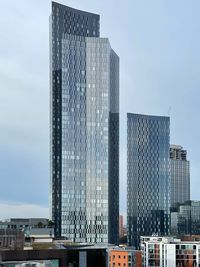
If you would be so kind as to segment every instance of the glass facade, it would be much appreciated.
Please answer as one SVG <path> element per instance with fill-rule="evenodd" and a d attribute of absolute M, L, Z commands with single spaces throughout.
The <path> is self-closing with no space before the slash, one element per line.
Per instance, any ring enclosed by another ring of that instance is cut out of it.
<path fill-rule="evenodd" d="M 178 203 L 183 203 L 186 201 L 190 200 L 190 164 L 188 160 L 187 162 L 187 152 L 180 146 L 171 145 L 170 148 L 170 163 L 171 171 L 170 169 L 171 175 L 171 207 L 175 207 Z"/>
<path fill-rule="evenodd" d="M 50 199 L 52 218 L 55 224 L 55 236 L 64 236 L 76 242 L 98 243 L 103 242 L 118 243 L 119 177 L 119 84 L 119 59 L 112 49 L 107 38 L 99 38 L 99 16 L 94 14 L 73 9 L 53 2 L 50 22 L 51 36 L 51 124 L 51 166 Z"/>
<path fill-rule="evenodd" d="M 139 247 L 140 239 L 140 235 L 150 235 L 154 234 L 165 235 L 169 234 L 169 219 L 170 197 L 170 181 L 169 148 L 169 136 L 170 132 L 169 128 L 170 122 L 169 117 L 161 117 L 133 114 L 127 113 L 127 174 L 128 178 L 127 195 L 127 212 L 128 244 L 137 248 Z"/>
<path fill-rule="evenodd" d="M 200 201 L 188 201 L 183 204 L 178 205 L 177 207 L 172 210 L 171 211 L 171 233 L 175 235 L 200 235 Z"/>

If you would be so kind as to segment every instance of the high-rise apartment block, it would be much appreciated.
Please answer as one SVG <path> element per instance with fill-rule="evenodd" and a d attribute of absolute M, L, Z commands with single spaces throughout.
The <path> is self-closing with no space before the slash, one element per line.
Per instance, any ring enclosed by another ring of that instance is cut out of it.
<path fill-rule="evenodd" d="M 175 207 L 178 203 L 183 203 L 190 200 L 190 164 L 188 160 L 187 159 L 187 151 L 185 150 L 180 146 L 175 145 L 171 145 L 170 148 L 170 152 L 171 182 L 171 207 Z"/>
<path fill-rule="evenodd" d="M 107 38 L 100 38 L 99 27 L 99 15 L 78 10 L 53 2 L 52 7 L 52 14 L 50 18 L 51 84 L 51 170 L 50 193 L 51 215 L 55 225 L 55 236 L 64 236 L 76 242 L 86 242 L 91 243 L 107 242 L 118 243 L 119 173 L 119 58 L 112 49 Z"/>
<path fill-rule="evenodd" d="M 170 145 L 169 141 L 170 131 L 170 121 L 169 117 L 163 117 L 133 114 L 128 113 L 127 118 L 127 124 L 128 128 L 127 133 L 127 170 L 128 180 L 127 211 L 128 244 L 137 248 L 139 247 L 140 239 L 140 235 L 150 235 L 154 234 L 165 235 L 169 234 L 169 222 L 170 200 L 170 175 L 169 152 Z"/>

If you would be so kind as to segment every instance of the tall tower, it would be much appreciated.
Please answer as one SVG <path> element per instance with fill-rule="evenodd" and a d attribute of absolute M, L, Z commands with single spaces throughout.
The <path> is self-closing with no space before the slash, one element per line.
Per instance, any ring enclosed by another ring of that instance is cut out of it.
<path fill-rule="evenodd" d="M 170 122 L 169 117 L 163 117 L 133 114 L 127 113 L 127 124 L 128 128 L 127 133 L 127 166 L 128 184 L 127 188 L 128 192 L 127 199 L 127 212 L 128 244 L 137 248 L 139 247 L 140 239 L 140 235 L 167 235 L 169 232 L 169 219 L 170 197 L 170 180 L 169 149 Z"/>
<path fill-rule="evenodd" d="M 50 54 L 51 90 L 51 99 L 50 150 L 51 160 L 50 201 L 51 217 L 55 224 L 55 236 L 64 236 L 76 242 L 98 243 L 103 242 L 118 243 L 119 183 L 119 58 L 112 49 L 107 38 L 99 38 L 99 15 L 77 10 L 57 3 L 52 2 L 52 14 L 50 18 Z"/>
<path fill-rule="evenodd" d="M 187 151 L 182 149 L 184 148 L 183 147 L 175 145 L 171 145 L 170 148 L 170 152 L 171 182 L 171 207 L 175 207 L 178 203 L 183 203 L 190 200 L 190 164 L 188 160 L 187 159 Z"/>

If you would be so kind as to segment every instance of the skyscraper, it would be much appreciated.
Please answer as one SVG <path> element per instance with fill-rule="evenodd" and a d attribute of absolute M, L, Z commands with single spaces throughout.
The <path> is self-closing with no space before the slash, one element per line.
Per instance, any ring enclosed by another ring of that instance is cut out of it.
<path fill-rule="evenodd" d="M 51 98 L 51 142 L 50 146 L 51 162 L 51 170 L 50 193 L 51 217 L 55 224 L 55 236 L 64 236 L 76 242 L 96 243 L 103 242 L 118 243 L 119 184 L 119 58 L 111 47 L 107 38 L 99 38 L 99 15 L 78 10 L 53 2 L 52 7 L 52 14 L 50 18 L 50 40 Z"/>
<path fill-rule="evenodd" d="M 163 117 L 143 115 L 133 114 L 128 113 L 127 116 L 127 173 L 128 177 L 127 196 L 127 212 L 128 244 L 137 248 L 139 247 L 140 237 L 142 235 L 150 235 L 154 234 L 165 235 L 169 234 L 169 219 L 170 197 L 170 180 L 169 149 L 169 139 L 170 131 L 169 127 L 170 123 L 169 117 Z"/>
<path fill-rule="evenodd" d="M 186 201 L 190 200 L 190 164 L 188 160 L 187 159 L 187 151 L 185 150 L 180 146 L 175 145 L 171 145 L 170 148 L 170 152 L 171 182 L 171 207 L 175 207 L 178 203 L 183 203 Z"/>

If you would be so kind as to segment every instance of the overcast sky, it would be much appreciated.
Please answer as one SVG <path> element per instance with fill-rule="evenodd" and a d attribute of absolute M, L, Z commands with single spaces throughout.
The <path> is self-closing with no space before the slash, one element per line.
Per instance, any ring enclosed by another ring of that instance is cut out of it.
<path fill-rule="evenodd" d="M 171 143 L 182 145 L 188 152 L 188 157 L 191 163 L 191 199 L 200 200 L 200 178 L 199 174 L 200 168 L 199 146 L 200 130 L 199 120 L 200 108 L 200 0 L 194 0 L 158 0 L 62 0 L 61 3 L 80 9 L 100 14 L 101 18 L 101 37 L 109 37 L 112 46 L 120 58 L 120 186 L 120 209 L 121 213 L 126 213 L 126 113 L 129 112 L 156 115 L 171 115 Z M 12 217 L 48 216 L 49 164 L 49 29 L 48 22 L 52 3 L 48 0 L 0 0 L 0 7 L 1 12 L 0 21 L 0 153 L 0 219 Z"/>

